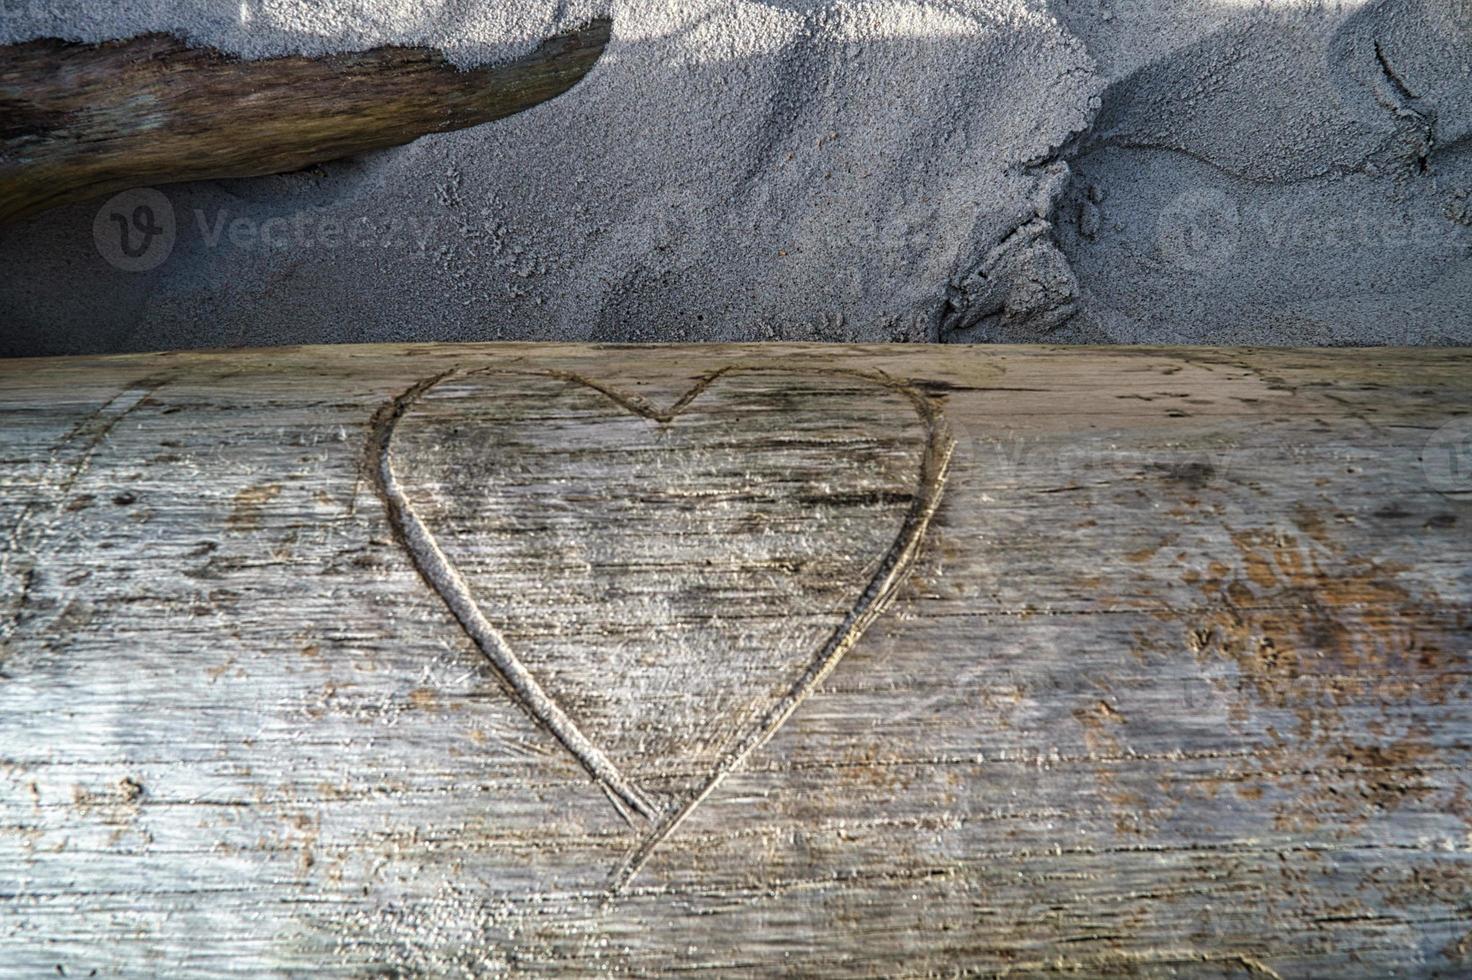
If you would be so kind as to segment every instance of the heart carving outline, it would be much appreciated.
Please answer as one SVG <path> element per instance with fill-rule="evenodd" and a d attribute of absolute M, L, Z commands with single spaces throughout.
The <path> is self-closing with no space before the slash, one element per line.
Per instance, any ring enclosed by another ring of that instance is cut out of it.
<path fill-rule="evenodd" d="M 877 371 L 768 363 L 728 365 L 706 374 L 664 410 L 637 395 L 573 372 L 555 369 L 492 367 L 462 372 L 454 368 L 420 380 L 380 408 L 371 421 L 367 463 L 395 535 L 424 582 L 436 594 L 496 670 L 508 691 L 587 771 L 626 817 L 625 806 L 652 826 L 610 877 L 607 894 L 618 895 L 632 880 L 651 855 L 722 782 L 779 729 L 887 608 L 909 573 L 941 499 L 954 441 L 938 403 L 913 384 Z M 844 617 L 780 698 L 725 748 L 690 799 L 667 812 L 648 799 L 542 687 L 483 612 L 465 580 L 416 513 L 391 465 L 395 428 L 419 400 L 448 379 L 498 374 L 557 379 L 591 388 L 629 412 L 664 426 L 671 423 L 720 378 L 739 373 L 837 376 L 870 383 L 906 397 L 925 429 L 925 445 L 916 476 L 916 491 L 896 537 Z"/>

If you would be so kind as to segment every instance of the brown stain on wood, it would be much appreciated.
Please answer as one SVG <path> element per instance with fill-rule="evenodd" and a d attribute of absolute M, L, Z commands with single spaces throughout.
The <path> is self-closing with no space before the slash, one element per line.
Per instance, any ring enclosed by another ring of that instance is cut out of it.
<path fill-rule="evenodd" d="M 1203 664 L 1230 663 L 1234 678 L 1223 682 L 1234 724 L 1259 728 L 1266 737 L 1255 753 L 1256 770 L 1231 768 L 1223 776 L 1244 800 L 1257 800 L 1273 788 L 1276 829 L 1292 831 L 1318 830 L 1332 820 L 1338 834 L 1349 834 L 1413 801 L 1452 805 L 1428 780 L 1428 767 L 1441 766 L 1444 755 L 1427 726 L 1416 720 L 1417 708 L 1464 700 L 1469 696 L 1468 632 L 1472 625 L 1469 608 L 1407 585 L 1410 566 L 1347 551 L 1317 512 L 1299 506 L 1289 528 L 1270 526 L 1228 532 L 1237 559 L 1230 563 L 1213 559 L 1205 573 L 1187 577 L 1209 604 L 1185 635 L 1186 646 Z M 1354 713 L 1366 705 L 1376 705 L 1379 719 L 1366 724 Z"/>
<path fill-rule="evenodd" d="M 282 485 L 275 483 L 268 483 L 242 489 L 233 496 L 231 511 L 226 520 L 227 526 L 236 531 L 254 530 L 260 526 L 265 509 L 270 502 L 276 499 L 282 491 Z"/>
<path fill-rule="evenodd" d="M 1102 766 L 1093 774 L 1099 793 L 1109 805 L 1114 815 L 1114 831 L 1121 835 L 1146 835 L 1155 829 L 1160 821 L 1176 808 L 1176 802 L 1166 793 L 1148 794 L 1136 786 L 1123 784 L 1111 767 Z M 1115 759 L 1127 756 L 1129 749 L 1126 737 L 1128 717 L 1106 699 L 1100 698 L 1088 706 L 1075 709 L 1072 714 L 1083 730 L 1083 745 L 1090 758 Z"/>
<path fill-rule="evenodd" d="M 1271 528 L 1236 531 L 1229 535 L 1241 561 L 1235 570 L 1217 563 L 1197 586 L 1214 607 L 1190 638 L 1199 655 L 1225 658 L 1234 663 L 1255 702 L 1269 706 L 1321 710 L 1371 697 L 1399 701 L 1419 699 L 1439 704 L 1464 685 L 1465 657 L 1452 654 L 1466 627 L 1465 618 L 1437 596 L 1413 596 L 1399 579 L 1409 567 L 1344 553 L 1313 524 L 1306 536 Z"/>

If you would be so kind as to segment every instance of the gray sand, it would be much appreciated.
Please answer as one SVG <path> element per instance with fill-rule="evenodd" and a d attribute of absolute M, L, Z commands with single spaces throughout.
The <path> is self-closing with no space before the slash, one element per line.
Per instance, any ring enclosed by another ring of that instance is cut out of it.
<path fill-rule="evenodd" d="M 1472 0 L 1318 3 L 1278 0 L 965 0 L 946 2 L 613 0 L 614 40 L 593 73 L 564 97 L 507 120 L 282 177 L 164 186 L 177 233 L 141 272 L 112 265 L 99 201 L 58 210 L 0 231 L 0 355 L 334 341 L 463 339 L 1080 341 L 1311 344 L 1472 342 Z M 152 0 L 117 6 L 86 0 L 11 0 L 0 23 L 0 42 L 52 35 L 91 40 L 163 29 L 250 56 L 360 48 L 388 42 L 434 44 L 464 65 L 510 57 L 604 8 L 546 0 L 434 3 L 411 0 Z"/>

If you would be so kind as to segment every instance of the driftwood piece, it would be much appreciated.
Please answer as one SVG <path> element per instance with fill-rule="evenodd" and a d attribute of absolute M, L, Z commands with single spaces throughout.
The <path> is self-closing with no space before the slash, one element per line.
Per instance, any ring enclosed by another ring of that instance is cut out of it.
<path fill-rule="evenodd" d="M 398 46 L 326 57 L 288 57 L 246 61 L 160 34 L 95 45 L 46 39 L 0 48 L 0 222 L 12 221 L 61 204 L 149 184 L 290 172 L 316 162 L 406 143 L 426 134 L 468 127 L 510 115 L 565 92 L 593 67 L 609 38 L 610 21 L 602 20 L 549 40 L 530 55 L 507 64 L 461 71 L 434 50 Z"/>
<path fill-rule="evenodd" d="M 444 344 L 0 361 L 0 962 L 18 975 L 665 973 L 704 966 L 728 973 L 1284 976 L 1460 975 L 1472 967 L 1472 721 L 1472 518 L 1460 450 L 1472 427 L 1472 352 L 770 347 L 628 348 Z"/>

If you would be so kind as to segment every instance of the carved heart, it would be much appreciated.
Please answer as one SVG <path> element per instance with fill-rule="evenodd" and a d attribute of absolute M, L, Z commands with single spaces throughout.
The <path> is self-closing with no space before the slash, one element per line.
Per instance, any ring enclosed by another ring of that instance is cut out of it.
<path fill-rule="evenodd" d="M 426 378 L 381 410 L 374 424 L 375 474 L 391 519 L 413 562 L 530 714 L 560 741 L 623 811 L 647 820 L 651 829 L 612 878 L 616 892 L 693 809 L 784 722 L 877 617 L 902 582 L 940 497 L 952 442 L 937 407 L 917 389 L 881 375 L 764 366 L 726 368 L 702 379 L 666 410 L 585 377 L 551 371 L 488 370 Z"/>

